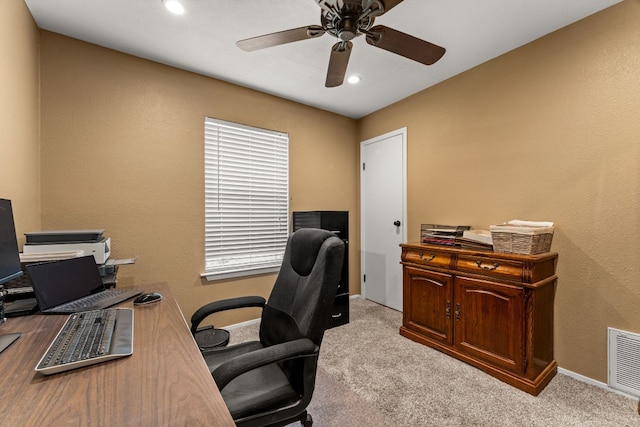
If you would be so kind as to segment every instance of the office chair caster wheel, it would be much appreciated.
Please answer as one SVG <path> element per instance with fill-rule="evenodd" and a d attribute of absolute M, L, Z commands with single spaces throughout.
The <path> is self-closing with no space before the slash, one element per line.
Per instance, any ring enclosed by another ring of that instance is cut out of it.
<path fill-rule="evenodd" d="M 300 420 L 302 427 L 312 427 L 313 423 L 313 420 L 311 415 L 307 413 L 306 413 L 304 414 L 303 414 Z"/>

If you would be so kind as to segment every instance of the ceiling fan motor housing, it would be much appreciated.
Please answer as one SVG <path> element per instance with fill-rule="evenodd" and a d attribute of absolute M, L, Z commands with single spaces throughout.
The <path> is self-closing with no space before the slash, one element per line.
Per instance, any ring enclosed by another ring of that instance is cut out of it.
<path fill-rule="evenodd" d="M 363 2 L 356 0 L 344 0 L 341 9 L 331 8 L 323 9 L 321 13 L 321 18 L 322 26 L 326 32 L 336 37 L 343 42 L 349 41 L 366 32 L 373 24 L 375 18 L 370 9 L 365 12 L 363 8 Z"/>
<path fill-rule="evenodd" d="M 358 33 L 358 24 L 356 20 L 351 17 L 345 17 L 338 22 L 337 35 L 340 40 L 345 41 L 349 41 L 356 37 Z"/>

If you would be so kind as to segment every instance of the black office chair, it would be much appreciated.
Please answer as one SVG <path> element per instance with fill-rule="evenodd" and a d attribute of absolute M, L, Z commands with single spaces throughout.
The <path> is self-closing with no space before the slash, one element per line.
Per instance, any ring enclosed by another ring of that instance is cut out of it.
<path fill-rule="evenodd" d="M 312 426 L 312 419 L 306 410 L 314 391 L 316 371 L 321 342 L 330 317 L 344 258 L 344 243 L 332 233 L 322 229 L 300 229 L 289 237 L 280 271 L 268 300 L 260 297 L 243 297 L 209 304 L 207 309 L 203 308 L 199 316 L 216 311 L 249 306 L 263 306 L 258 340 L 224 347 L 212 348 L 202 351 L 206 361 L 237 426 L 283 426 L 299 420 L 305 426 Z"/>

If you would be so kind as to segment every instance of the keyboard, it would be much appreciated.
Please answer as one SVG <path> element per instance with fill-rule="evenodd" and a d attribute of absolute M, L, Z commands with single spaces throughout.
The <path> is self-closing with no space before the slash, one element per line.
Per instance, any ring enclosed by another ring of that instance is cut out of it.
<path fill-rule="evenodd" d="M 62 313 L 72 313 L 106 308 L 131 298 L 140 294 L 142 292 L 131 290 L 122 290 L 110 289 L 108 290 L 104 290 L 97 293 L 50 308 L 41 311 L 46 314 L 51 313 L 55 314 Z"/>
<path fill-rule="evenodd" d="M 78 312 L 70 315 L 36 366 L 35 370 L 45 375 L 53 374 L 83 367 L 131 355 L 133 351 L 133 310 L 129 308 L 119 308 L 117 309 L 106 309 Z"/>

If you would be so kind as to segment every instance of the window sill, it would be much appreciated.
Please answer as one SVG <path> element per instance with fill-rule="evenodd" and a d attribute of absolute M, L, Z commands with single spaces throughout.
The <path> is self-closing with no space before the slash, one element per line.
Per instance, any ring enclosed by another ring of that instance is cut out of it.
<path fill-rule="evenodd" d="M 280 270 L 280 267 L 268 267 L 270 268 L 265 268 L 250 270 L 245 270 L 232 272 L 220 273 L 202 273 L 200 277 L 206 278 L 207 281 L 216 281 L 239 278 L 260 275 L 276 273 Z"/>

